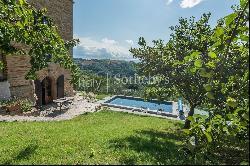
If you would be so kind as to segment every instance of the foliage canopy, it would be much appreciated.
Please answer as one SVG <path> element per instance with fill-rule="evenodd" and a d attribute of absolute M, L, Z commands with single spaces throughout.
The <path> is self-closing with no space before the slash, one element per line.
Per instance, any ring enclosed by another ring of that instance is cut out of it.
<path fill-rule="evenodd" d="M 170 39 L 166 44 L 161 40 L 153 41 L 153 46 L 148 46 L 144 38 L 139 39 L 139 48 L 133 48 L 130 50 L 135 57 L 139 58 L 141 62 L 139 66 L 143 74 L 159 75 L 161 77 L 169 79 L 169 84 L 160 84 L 149 87 L 146 94 L 150 97 L 161 96 L 158 98 L 163 98 L 167 96 L 176 93 L 188 101 L 191 108 L 186 123 L 184 131 L 189 137 L 187 144 L 190 153 L 196 156 L 203 153 L 205 157 L 211 159 L 209 154 L 214 153 L 216 148 L 225 148 L 235 147 L 232 151 L 240 150 L 235 153 L 249 153 L 249 56 L 249 3 L 245 0 L 240 0 L 240 5 L 232 7 L 233 11 L 231 14 L 219 20 L 216 27 L 212 29 L 208 23 L 210 14 L 204 14 L 199 21 L 194 21 L 193 17 L 188 20 L 183 18 L 179 19 L 179 25 L 171 27 L 172 33 Z M 209 111 L 210 116 L 206 117 L 192 114 L 195 106 L 200 106 Z M 196 143 L 189 143 L 193 139 Z"/>

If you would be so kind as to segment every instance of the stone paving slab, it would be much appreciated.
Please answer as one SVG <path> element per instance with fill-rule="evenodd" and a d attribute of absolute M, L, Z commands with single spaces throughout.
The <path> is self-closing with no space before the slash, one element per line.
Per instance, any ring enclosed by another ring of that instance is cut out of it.
<path fill-rule="evenodd" d="M 180 120 L 178 117 L 174 118 L 176 117 L 171 117 L 165 116 L 154 114 L 142 112 L 140 112 L 129 110 L 117 108 L 112 108 L 114 107 L 110 108 L 112 111 L 123 112 L 134 114 L 144 116 L 148 116 L 162 118 L 173 120 Z"/>

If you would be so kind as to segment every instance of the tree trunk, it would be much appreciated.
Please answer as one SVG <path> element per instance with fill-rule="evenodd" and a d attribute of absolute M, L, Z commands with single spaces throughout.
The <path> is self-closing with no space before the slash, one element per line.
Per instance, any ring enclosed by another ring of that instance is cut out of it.
<path fill-rule="evenodd" d="M 194 112 L 195 106 L 193 106 L 191 105 L 189 113 L 188 112 L 188 117 L 195 115 L 194 114 Z M 190 125 L 191 121 L 187 119 L 186 119 L 184 127 L 184 129 L 189 129 L 190 127 Z"/>

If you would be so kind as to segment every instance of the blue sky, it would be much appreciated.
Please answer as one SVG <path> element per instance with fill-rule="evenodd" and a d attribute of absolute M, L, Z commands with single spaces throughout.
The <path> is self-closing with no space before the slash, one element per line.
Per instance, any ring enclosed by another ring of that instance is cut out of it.
<path fill-rule="evenodd" d="M 178 24 L 178 19 L 181 17 L 189 17 L 194 16 L 198 18 L 204 13 L 211 12 L 212 14 L 210 23 L 214 26 L 217 20 L 231 13 L 232 12 L 231 7 L 234 4 L 238 4 L 238 0 L 74 0 L 74 37 L 80 39 L 80 44 L 74 48 L 74 57 L 92 59 L 92 58 L 103 59 L 113 59 L 132 60 L 132 55 L 128 52 L 129 48 L 137 46 L 138 38 L 142 36 L 149 42 L 156 39 L 161 39 L 167 41 L 171 32 L 169 28 L 170 26 Z"/>

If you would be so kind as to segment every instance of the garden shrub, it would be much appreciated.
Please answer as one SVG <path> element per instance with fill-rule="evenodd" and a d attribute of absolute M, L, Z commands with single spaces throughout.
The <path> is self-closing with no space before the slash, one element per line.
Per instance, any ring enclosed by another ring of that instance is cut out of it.
<path fill-rule="evenodd" d="M 27 99 L 22 99 L 24 100 L 20 100 L 21 111 L 24 112 L 28 112 L 32 110 L 33 103 L 29 100 Z"/>

